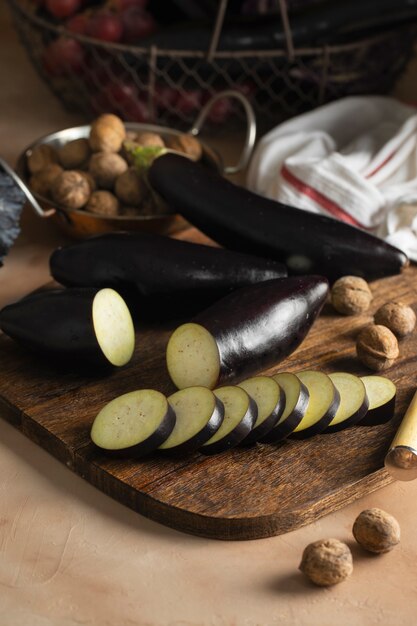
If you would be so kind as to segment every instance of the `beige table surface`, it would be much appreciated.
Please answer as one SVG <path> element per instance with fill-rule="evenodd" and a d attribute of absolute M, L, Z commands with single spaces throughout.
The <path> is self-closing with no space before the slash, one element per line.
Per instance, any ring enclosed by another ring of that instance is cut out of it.
<path fill-rule="evenodd" d="M 224 542 L 195 538 L 163 527 L 136 514 L 100 493 L 6 423 L 0 420 L 0 626 L 125 626 L 241 626 L 298 625 L 412 626 L 417 623 L 417 483 L 395 483 L 309 526 L 283 536 L 248 542 Z M 0 153 L 12 163 L 25 145 L 40 135 L 77 122 L 77 118 L 65 112 L 32 70 L 11 28 L 3 0 L 0 9 Z M 50 251 L 61 239 L 48 224 L 27 213 L 24 217 L 22 235 L 0 272 L 0 306 L 42 284 L 48 279 L 47 257 Z M 307 583 L 297 569 L 304 545 L 324 537 L 338 537 L 351 545 L 354 556 L 354 575 L 347 582 L 330 589 L 317 588 Z M 373 506 L 384 508 L 396 516 L 402 527 L 402 543 L 394 552 L 380 557 L 370 557 L 355 547 L 351 534 L 352 521 L 361 510 Z M 416 99 L 412 91 L 416 73 L 412 67 L 396 91 L 402 96 Z"/>

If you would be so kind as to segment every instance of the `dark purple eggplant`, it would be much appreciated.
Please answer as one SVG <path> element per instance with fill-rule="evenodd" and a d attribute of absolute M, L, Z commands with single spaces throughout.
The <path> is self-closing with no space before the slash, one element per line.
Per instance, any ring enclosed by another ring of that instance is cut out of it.
<path fill-rule="evenodd" d="M 324 304 L 328 291 L 328 281 L 320 275 L 277 279 L 239 289 L 225 297 L 194 318 L 193 322 L 179 326 L 170 337 L 167 348 L 167 367 L 174 384 L 180 389 L 194 385 L 202 385 L 210 388 L 249 377 L 281 361 L 294 351 L 305 337 Z"/>
<path fill-rule="evenodd" d="M 168 401 L 176 416 L 175 426 L 170 435 L 158 448 L 161 452 L 172 454 L 189 454 L 197 450 L 215 434 L 222 424 L 224 416 L 224 407 L 221 401 L 209 389 L 199 386 L 193 386 L 176 392 L 169 397 Z"/>
<path fill-rule="evenodd" d="M 114 399 L 104 406 L 94 420 L 91 431 L 91 437 L 94 444 L 101 449 L 118 456 L 141 457 L 152 452 L 168 438 L 172 432 L 176 422 L 175 414 L 163 393 L 150 389 L 142 389 L 125 394 Z"/>
<path fill-rule="evenodd" d="M 63 285 L 82 287 L 112 287 L 122 293 L 128 300 L 133 310 L 143 313 L 150 312 L 160 317 L 183 313 L 193 314 L 237 288 L 275 278 L 286 276 L 286 268 L 280 263 L 219 248 L 143 233 L 112 233 L 91 238 L 56 250 L 51 256 L 50 267 L 52 276 Z"/>
<path fill-rule="evenodd" d="M 285 393 L 285 408 L 278 422 L 270 432 L 259 441 L 263 443 L 277 443 L 289 436 L 300 423 L 306 412 L 309 402 L 309 393 L 307 388 L 295 374 L 286 372 L 281 372 L 272 377 L 278 383 Z"/>
<path fill-rule="evenodd" d="M 243 388 L 256 403 L 258 410 L 257 418 L 250 433 L 243 441 L 241 445 L 251 445 L 261 440 L 268 435 L 278 422 L 285 408 L 285 393 L 277 382 L 273 378 L 266 376 L 255 376 L 241 382 L 239 386 Z"/>
<path fill-rule="evenodd" d="M 366 391 L 365 385 L 360 378 L 352 374 L 345 372 L 337 372 L 328 375 L 332 381 L 340 395 L 340 404 L 334 417 L 324 432 L 331 433 L 339 431 L 354 425 L 359 422 L 366 416 L 369 406 L 369 402 Z"/>
<path fill-rule="evenodd" d="M 171 153 L 157 158 L 149 169 L 149 179 L 152 186 L 170 206 L 213 239 L 227 248 L 274 259 L 285 263 L 290 273 L 297 274 L 315 273 L 325 275 L 332 281 L 344 275 L 357 275 L 372 279 L 399 273 L 409 263 L 406 255 L 396 248 L 366 232 L 335 219 L 294 208 L 260 196 L 234 184 L 222 177 L 183 157 Z"/>
<path fill-rule="evenodd" d="M 243 388 L 235 386 L 225 386 L 218 389 L 213 392 L 216 397 L 222 402 L 225 412 L 223 421 L 217 432 L 198 450 L 202 453 L 208 455 L 219 454 L 236 446 L 244 440 L 250 433 L 256 421 L 258 413 L 258 409 L 256 403 L 247 393 Z"/>
<path fill-rule="evenodd" d="M 299 424 L 290 435 L 291 438 L 300 439 L 304 439 L 322 433 L 329 425 L 335 417 L 340 404 L 340 395 L 333 382 L 328 375 L 320 371 L 306 370 L 297 374 L 301 381 L 306 387 L 309 393 L 309 399 L 307 408 Z"/>
<path fill-rule="evenodd" d="M 58 359 L 60 363 L 82 367 L 87 363 L 99 366 L 121 366 L 127 363 L 132 356 L 135 342 L 133 322 L 128 308 L 119 294 L 112 289 L 93 290 L 89 289 L 69 289 L 67 290 L 47 290 L 27 296 L 18 302 L 7 306 L 0 311 L 0 327 L 4 333 L 26 348 L 50 358 Z"/>

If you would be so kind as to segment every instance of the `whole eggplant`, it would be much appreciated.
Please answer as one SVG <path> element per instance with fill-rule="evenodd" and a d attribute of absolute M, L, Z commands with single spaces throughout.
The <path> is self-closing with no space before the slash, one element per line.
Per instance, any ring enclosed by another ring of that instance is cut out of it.
<path fill-rule="evenodd" d="M 105 368 L 123 365 L 129 361 L 133 353 L 135 340 L 133 323 L 128 309 L 120 295 L 111 289 L 98 290 L 94 289 L 53 289 L 37 292 L 3 308 L 0 312 L 0 328 L 7 335 L 26 348 L 44 357 L 58 361 L 61 366 L 77 367 L 82 370 L 87 364 Z"/>
<path fill-rule="evenodd" d="M 286 264 L 290 274 L 300 274 L 315 273 L 325 275 L 331 282 L 344 275 L 356 275 L 371 279 L 397 274 L 408 265 L 408 258 L 403 252 L 372 235 L 338 220 L 299 209 L 265 198 L 232 183 L 224 178 L 185 158 L 174 154 L 166 154 L 155 160 L 148 172 L 149 180 L 154 190 L 175 210 L 213 239 L 228 248 L 277 260 Z"/>
<path fill-rule="evenodd" d="M 277 279 L 246 287 L 236 291 L 220 300 L 194 318 L 192 322 L 178 327 L 171 336 L 167 348 L 167 367 L 171 378 L 178 388 L 200 385 L 212 388 L 252 376 L 278 363 L 291 354 L 302 342 L 322 308 L 328 293 L 328 282 L 323 276 L 308 276 Z"/>
<path fill-rule="evenodd" d="M 82 287 L 112 287 L 121 292 L 128 300 L 132 309 L 140 313 L 151 313 L 157 317 L 164 317 L 185 312 L 191 314 L 195 313 L 236 288 L 287 275 L 286 268 L 280 263 L 222 249 L 145 233 L 112 233 L 94 237 L 56 250 L 51 256 L 50 267 L 52 276 L 63 285 Z"/>

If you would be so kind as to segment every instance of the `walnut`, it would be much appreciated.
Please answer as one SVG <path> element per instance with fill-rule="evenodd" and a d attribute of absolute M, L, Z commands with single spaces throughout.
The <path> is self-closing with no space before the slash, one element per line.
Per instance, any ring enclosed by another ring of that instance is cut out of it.
<path fill-rule="evenodd" d="M 99 190 L 94 192 L 91 196 L 85 208 L 89 211 L 95 214 L 99 214 L 109 216 L 114 216 L 119 214 L 120 207 L 118 199 L 109 191 L 103 191 Z"/>
<path fill-rule="evenodd" d="M 135 207 L 139 205 L 143 200 L 147 191 L 145 184 L 138 173 L 135 168 L 132 167 L 128 169 L 117 178 L 115 185 L 115 191 L 116 195 L 122 203 Z"/>
<path fill-rule="evenodd" d="M 374 317 L 375 323 L 385 326 L 390 329 L 393 333 L 399 337 L 403 337 L 410 333 L 414 330 L 416 322 L 416 316 L 412 308 L 400 302 L 388 302 L 378 309 Z"/>
<path fill-rule="evenodd" d="M 93 193 L 97 188 L 96 182 L 95 181 L 91 174 L 88 172 L 77 170 L 76 170 L 87 182 L 90 188 L 90 192 Z"/>
<path fill-rule="evenodd" d="M 362 511 L 355 521 L 352 530 L 356 541 L 365 549 L 374 553 L 384 553 L 393 549 L 400 541 L 400 527 L 398 522 L 394 517 L 382 510 L 377 508 L 373 508 Z"/>
<path fill-rule="evenodd" d="M 60 163 L 64 169 L 73 169 L 82 168 L 87 165 L 91 152 L 88 140 L 84 138 L 81 138 L 76 140 L 70 141 L 59 148 L 58 153 L 58 158 Z"/>
<path fill-rule="evenodd" d="M 311 581 L 320 586 L 328 586 L 342 582 L 352 574 L 353 568 L 352 554 L 348 546 L 344 543 L 336 539 L 324 539 L 309 544 L 304 550 L 299 568 Z"/>
<path fill-rule="evenodd" d="M 331 302 L 334 308 L 340 313 L 346 315 L 355 315 L 366 311 L 369 307 L 372 300 L 372 293 L 367 282 L 362 278 L 355 276 L 345 276 L 338 279 L 334 284 L 331 290 Z"/>
<path fill-rule="evenodd" d="M 111 114 L 104 114 L 95 120 L 91 126 L 89 141 L 91 149 L 95 152 L 119 152 L 126 137 L 126 131 L 122 120 L 116 116 Z"/>
<path fill-rule="evenodd" d="M 59 204 L 70 209 L 79 209 L 85 206 L 90 196 L 90 188 L 85 178 L 79 172 L 70 170 L 61 173 L 53 183 L 52 192 L 53 199 Z"/>
<path fill-rule="evenodd" d="M 184 133 L 179 135 L 171 136 L 166 140 L 166 145 L 171 149 L 183 153 L 188 156 L 195 161 L 199 160 L 202 156 L 202 148 L 201 144 L 193 135 Z"/>
<path fill-rule="evenodd" d="M 63 171 L 62 167 L 55 163 L 51 163 L 35 174 L 30 178 L 29 185 L 32 191 L 42 196 L 46 197 L 50 197 L 53 184 L 55 180 Z"/>
<path fill-rule="evenodd" d="M 161 136 L 155 133 L 144 132 L 146 133 L 137 133 L 135 141 L 139 146 L 155 146 L 158 148 L 165 148 L 165 143 Z"/>
<path fill-rule="evenodd" d="M 31 174 L 35 174 L 46 168 L 46 166 L 54 163 L 58 163 L 58 156 L 56 150 L 50 145 L 46 144 L 42 144 L 33 148 L 29 154 L 28 153 L 27 162 L 28 168 Z"/>
<path fill-rule="evenodd" d="M 93 177 L 97 184 L 98 188 L 109 189 L 113 188 L 117 178 L 128 169 L 128 163 L 118 154 L 102 152 L 98 152 L 93 154 L 89 163 L 89 172 Z"/>
<path fill-rule="evenodd" d="M 380 325 L 369 325 L 362 330 L 358 337 L 356 345 L 357 355 L 361 362 L 369 368 L 376 371 L 386 369 L 392 365 L 399 354 L 398 342 L 395 336 L 387 327 Z"/>

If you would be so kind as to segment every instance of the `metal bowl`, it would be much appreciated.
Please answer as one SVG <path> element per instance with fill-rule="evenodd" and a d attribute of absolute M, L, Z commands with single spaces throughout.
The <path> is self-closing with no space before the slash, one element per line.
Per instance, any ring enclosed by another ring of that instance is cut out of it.
<path fill-rule="evenodd" d="M 88 137 L 90 132 L 90 124 L 70 128 L 42 137 L 27 147 L 19 157 L 16 168 L 17 174 L 16 180 L 25 193 L 29 202 L 40 217 L 53 219 L 66 234 L 78 238 L 114 231 L 142 231 L 169 234 L 185 228 L 188 224 L 181 216 L 172 213 L 153 215 L 121 216 L 112 217 L 94 214 L 84 210 L 73 210 L 58 205 L 51 200 L 30 191 L 28 186 L 30 175 L 26 161 L 32 150 L 39 145 L 46 144 L 58 148 L 69 141 Z M 228 90 L 216 95 L 206 104 L 192 127 L 188 132 L 197 137 L 212 106 L 218 100 L 225 97 L 238 99 L 244 107 L 247 120 L 247 127 L 244 148 L 238 163 L 234 166 L 225 166 L 220 155 L 204 142 L 200 141 L 203 151 L 202 162 L 205 166 L 222 174 L 234 174 L 240 171 L 247 165 L 253 149 L 256 137 L 256 124 L 255 115 L 249 101 L 239 92 Z M 147 124 L 125 123 L 127 131 L 139 132 L 148 131 L 155 132 L 165 137 L 180 136 L 182 132 L 168 127 Z"/>

